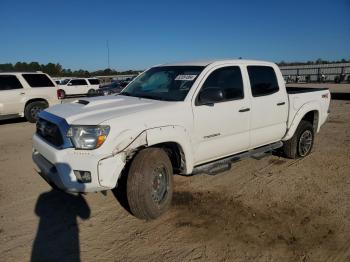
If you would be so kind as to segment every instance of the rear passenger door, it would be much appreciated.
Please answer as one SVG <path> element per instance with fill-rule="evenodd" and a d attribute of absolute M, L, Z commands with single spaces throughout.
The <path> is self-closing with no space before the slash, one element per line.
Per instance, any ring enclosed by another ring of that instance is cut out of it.
<path fill-rule="evenodd" d="M 72 79 L 68 84 L 69 88 L 68 89 L 69 93 L 66 94 L 74 94 L 72 95 L 81 94 L 86 94 L 88 91 L 88 85 L 85 79 Z"/>
<path fill-rule="evenodd" d="M 249 105 L 250 101 L 245 94 L 243 81 L 240 67 L 236 66 L 225 66 L 213 70 L 209 73 L 196 97 L 195 103 L 193 107 L 194 121 L 194 139 L 196 148 L 194 148 L 195 154 L 195 164 L 206 162 L 236 153 L 247 150 L 249 143 L 249 124 L 250 118 Z M 201 102 L 201 95 L 207 89 L 221 89 L 223 94 L 222 100 L 211 104 L 206 104 Z"/>
<path fill-rule="evenodd" d="M 29 89 L 28 87 L 26 94 L 27 100 L 35 98 L 41 98 L 45 99 L 49 102 L 54 102 L 52 101 L 56 100 L 57 95 L 57 91 L 56 86 L 52 80 L 45 74 L 33 73 L 25 73 L 21 75 L 30 87 Z"/>
<path fill-rule="evenodd" d="M 23 112 L 24 105 L 25 101 L 25 91 L 22 85 L 18 79 L 15 75 L 0 75 L 0 116 L 5 115 L 18 114 Z"/>
<path fill-rule="evenodd" d="M 250 83 L 252 97 L 251 102 L 251 127 L 250 138 L 251 136 L 250 149 L 281 140 L 286 131 L 286 125 L 288 110 L 288 105 L 287 96 L 284 89 L 280 88 L 275 72 L 274 68 L 269 66 L 257 66 L 247 66 Z"/>

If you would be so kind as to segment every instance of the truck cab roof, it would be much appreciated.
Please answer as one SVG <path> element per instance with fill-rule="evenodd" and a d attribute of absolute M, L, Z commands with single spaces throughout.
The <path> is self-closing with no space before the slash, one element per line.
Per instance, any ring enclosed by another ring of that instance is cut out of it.
<path fill-rule="evenodd" d="M 236 59 L 213 59 L 211 60 L 199 60 L 187 61 L 179 62 L 169 63 L 158 65 L 159 66 L 203 66 L 205 67 L 209 65 L 217 65 L 229 63 L 233 63 L 239 65 L 245 65 L 249 64 L 249 65 L 253 64 L 262 65 L 272 65 L 275 63 L 257 60 Z"/>

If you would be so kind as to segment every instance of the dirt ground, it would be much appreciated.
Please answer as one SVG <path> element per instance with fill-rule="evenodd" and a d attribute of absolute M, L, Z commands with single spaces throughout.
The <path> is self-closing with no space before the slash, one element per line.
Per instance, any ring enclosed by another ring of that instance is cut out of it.
<path fill-rule="evenodd" d="M 31 158 L 31 137 L 35 129 L 33 125 L 20 120 L 0 122 L 0 261 L 48 261 L 162 261 L 350 261 L 350 99 L 344 100 L 332 100 L 331 105 L 331 116 L 318 134 L 312 154 L 301 160 L 290 160 L 272 155 L 261 160 L 247 159 L 235 164 L 231 170 L 216 176 L 175 177 L 175 190 L 172 208 L 162 218 L 149 222 L 139 221 L 121 207 L 112 193 L 93 193 L 82 196 L 70 195 L 54 191 L 36 174 Z M 345 85 L 340 92 L 350 92 L 350 86 Z"/>

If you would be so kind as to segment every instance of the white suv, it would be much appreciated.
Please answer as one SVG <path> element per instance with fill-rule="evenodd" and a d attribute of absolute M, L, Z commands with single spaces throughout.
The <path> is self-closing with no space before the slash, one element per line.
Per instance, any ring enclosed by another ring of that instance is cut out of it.
<path fill-rule="evenodd" d="M 73 95 L 87 95 L 85 94 L 91 95 L 95 93 L 99 88 L 99 84 L 100 84 L 99 80 L 96 78 L 76 78 L 72 79 L 68 80 L 70 81 L 65 81 L 65 84 L 61 85 L 59 85 L 59 91 L 58 93 L 60 98 L 65 98 L 66 96 Z"/>
<path fill-rule="evenodd" d="M 46 74 L 37 72 L 35 73 L 31 72 L 29 73 L 0 73 L 0 120 L 19 117 L 25 117 L 30 122 L 35 122 L 37 118 L 38 113 L 49 106 L 60 103 L 57 97 L 57 87 L 53 80 Z"/>

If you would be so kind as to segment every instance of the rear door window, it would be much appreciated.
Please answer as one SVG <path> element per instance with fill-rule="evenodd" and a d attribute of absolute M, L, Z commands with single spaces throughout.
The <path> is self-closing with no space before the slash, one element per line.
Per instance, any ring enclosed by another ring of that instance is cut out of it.
<path fill-rule="evenodd" d="M 253 97 L 256 97 L 269 95 L 275 93 L 279 91 L 279 87 L 277 79 L 275 72 L 273 68 L 268 66 L 249 66 L 247 67 L 249 76 L 252 93 Z"/>
<path fill-rule="evenodd" d="M 19 81 L 16 76 L 12 75 L 0 75 L 0 91 L 11 90 L 18 89 L 22 89 L 23 87 Z"/>
<path fill-rule="evenodd" d="M 51 80 L 44 74 L 22 74 L 23 77 L 32 88 L 49 87 L 53 87 L 55 86 Z"/>
<path fill-rule="evenodd" d="M 92 85 L 96 85 L 100 84 L 99 80 L 97 79 L 88 79 L 88 80 L 91 86 Z"/>
<path fill-rule="evenodd" d="M 70 81 L 71 85 L 75 86 L 76 85 L 87 85 L 87 83 L 85 79 L 74 79 Z"/>

